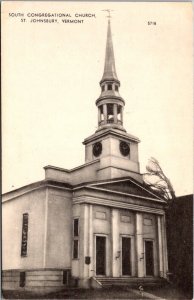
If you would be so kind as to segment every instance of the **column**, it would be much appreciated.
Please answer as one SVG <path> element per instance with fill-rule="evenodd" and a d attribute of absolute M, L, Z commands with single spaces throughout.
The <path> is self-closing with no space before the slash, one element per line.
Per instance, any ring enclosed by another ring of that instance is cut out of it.
<path fill-rule="evenodd" d="M 103 104 L 103 109 L 104 121 L 106 125 L 107 122 L 107 105 L 105 104 Z"/>
<path fill-rule="evenodd" d="M 101 119 L 101 111 L 99 106 L 98 108 L 98 125 L 100 125 Z"/>
<path fill-rule="evenodd" d="M 113 104 L 113 109 L 114 119 L 114 123 L 117 123 L 117 104 Z"/>
<path fill-rule="evenodd" d="M 123 126 L 123 107 L 121 106 L 120 111 L 121 119 L 121 123 Z"/>
<path fill-rule="evenodd" d="M 163 256 L 163 249 L 162 234 L 161 217 L 162 216 L 157 216 L 157 221 L 158 237 L 158 241 L 159 257 L 159 275 L 160 277 L 164 277 L 164 273 Z"/>
<path fill-rule="evenodd" d="M 112 246 L 112 276 L 115 277 L 119 277 L 120 275 L 120 270 L 121 256 L 121 252 L 118 252 L 122 250 L 120 249 L 119 230 L 119 213 L 118 209 L 114 209 L 113 207 L 112 212 L 112 214 L 111 219 L 112 217 L 111 223 L 112 227 L 111 225 Z"/>
<path fill-rule="evenodd" d="M 144 253 L 143 236 L 143 225 L 142 214 L 140 213 L 136 213 L 136 248 L 137 254 L 136 252 L 137 260 L 137 276 L 140 277 L 144 277 Z"/>

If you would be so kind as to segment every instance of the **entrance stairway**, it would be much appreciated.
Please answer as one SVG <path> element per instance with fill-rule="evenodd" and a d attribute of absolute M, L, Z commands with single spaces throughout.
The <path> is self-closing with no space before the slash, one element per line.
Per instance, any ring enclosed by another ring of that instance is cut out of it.
<path fill-rule="evenodd" d="M 141 285 L 145 287 L 146 286 L 148 286 L 153 287 L 153 286 L 157 287 L 164 286 L 167 282 L 165 279 L 157 277 L 141 277 L 143 278 L 135 277 L 102 277 L 98 276 L 94 278 L 103 286 L 101 287 L 123 286 L 126 286 L 132 288 L 137 288 Z"/>

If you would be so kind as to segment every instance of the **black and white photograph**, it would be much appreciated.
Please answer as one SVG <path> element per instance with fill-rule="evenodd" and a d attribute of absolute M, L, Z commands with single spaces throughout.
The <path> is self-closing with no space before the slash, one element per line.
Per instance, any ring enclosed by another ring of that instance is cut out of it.
<path fill-rule="evenodd" d="M 193 22 L 191 2 L 146 2 L 16 1 L 3 1 L 1 13 L 2 111 L 2 299 L 185 299 L 193 299 L 193 100 Z"/>

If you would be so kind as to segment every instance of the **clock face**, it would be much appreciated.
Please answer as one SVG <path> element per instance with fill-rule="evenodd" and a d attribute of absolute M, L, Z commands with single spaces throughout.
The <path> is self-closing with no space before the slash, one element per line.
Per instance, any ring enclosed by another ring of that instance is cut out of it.
<path fill-rule="evenodd" d="M 101 142 L 98 142 L 94 144 L 93 147 L 93 155 L 97 157 L 101 154 L 102 150 L 102 146 Z"/>
<path fill-rule="evenodd" d="M 130 148 L 128 144 L 126 142 L 122 141 L 120 143 L 120 151 L 123 156 L 128 156 L 130 152 Z"/>

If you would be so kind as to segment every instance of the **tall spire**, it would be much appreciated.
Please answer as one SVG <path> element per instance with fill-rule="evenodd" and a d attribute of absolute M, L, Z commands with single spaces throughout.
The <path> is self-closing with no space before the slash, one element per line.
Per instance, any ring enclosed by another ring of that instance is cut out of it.
<path fill-rule="evenodd" d="M 109 18 L 108 23 L 107 37 L 106 46 L 105 60 L 104 71 L 103 76 L 101 82 L 105 80 L 118 80 L 116 72 L 114 54 L 113 47 L 111 29 L 110 20 Z"/>
<path fill-rule="evenodd" d="M 96 104 L 98 108 L 98 127 L 97 131 L 102 130 L 109 128 L 113 129 L 118 129 L 124 131 L 123 124 L 123 110 L 125 103 L 123 99 L 119 93 L 120 81 L 118 80 L 116 72 L 114 55 L 112 39 L 110 21 L 109 19 L 108 21 L 107 39 L 106 46 L 105 63 L 103 76 L 100 82 L 101 90 L 100 97 L 96 100 Z M 109 13 L 111 11 L 107 10 Z"/>

